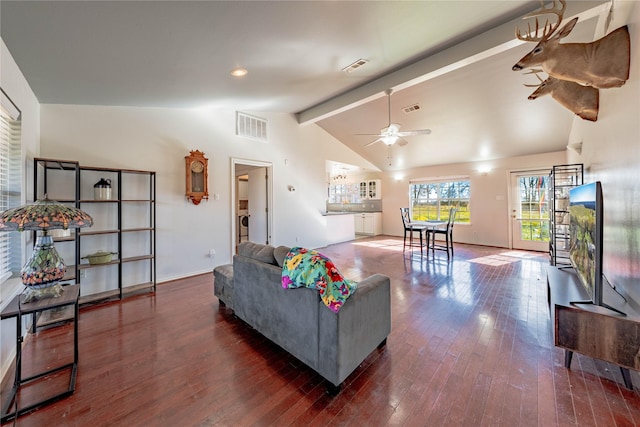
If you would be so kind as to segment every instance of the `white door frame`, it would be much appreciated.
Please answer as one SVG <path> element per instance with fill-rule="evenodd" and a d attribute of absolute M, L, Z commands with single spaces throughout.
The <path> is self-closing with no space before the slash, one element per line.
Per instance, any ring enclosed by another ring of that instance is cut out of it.
<path fill-rule="evenodd" d="M 236 251 L 236 227 L 237 221 L 235 220 L 236 214 L 236 165 L 262 167 L 266 168 L 268 172 L 267 189 L 267 239 L 270 244 L 273 240 L 273 233 L 272 235 L 273 226 L 273 166 L 271 162 L 260 161 L 236 158 L 231 158 L 230 177 L 231 194 L 230 213 L 230 236 L 231 248 L 230 253 L 232 258 Z"/>

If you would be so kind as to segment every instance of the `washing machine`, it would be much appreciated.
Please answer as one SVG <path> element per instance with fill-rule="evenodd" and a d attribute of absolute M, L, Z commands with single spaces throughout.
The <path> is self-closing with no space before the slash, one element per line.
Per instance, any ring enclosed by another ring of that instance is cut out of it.
<path fill-rule="evenodd" d="M 239 214 L 238 219 L 238 243 L 244 242 L 249 240 L 249 214 Z"/>

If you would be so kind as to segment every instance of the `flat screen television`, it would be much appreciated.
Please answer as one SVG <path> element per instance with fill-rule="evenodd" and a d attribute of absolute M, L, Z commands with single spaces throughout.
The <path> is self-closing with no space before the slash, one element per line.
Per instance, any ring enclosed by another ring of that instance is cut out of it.
<path fill-rule="evenodd" d="M 569 198 L 570 232 L 570 247 L 569 254 L 571 263 L 589 296 L 590 300 L 586 301 L 574 301 L 574 303 L 588 303 L 608 308 L 622 314 L 620 311 L 604 303 L 603 298 L 603 199 L 601 182 L 594 182 L 570 189 Z"/>

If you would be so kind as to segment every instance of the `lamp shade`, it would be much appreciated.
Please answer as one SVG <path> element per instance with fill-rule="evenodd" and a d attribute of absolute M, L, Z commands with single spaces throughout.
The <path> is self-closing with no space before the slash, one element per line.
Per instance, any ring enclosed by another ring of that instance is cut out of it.
<path fill-rule="evenodd" d="M 22 283 L 30 290 L 25 302 L 35 298 L 50 296 L 59 296 L 62 291 L 58 282 L 65 277 L 66 267 L 62 258 L 55 249 L 53 237 L 48 234 L 48 230 L 89 227 L 93 225 L 93 220 L 90 215 L 79 209 L 66 206 L 45 196 L 45 198 L 34 203 L 6 210 L 0 214 L 0 231 L 20 231 L 29 230 L 42 231 L 42 235 L 38 235 L 31 255 L 21 270 Z"/>
<path fill-rule="evenodd" d="M 63 229 L 89 227 L 93 225 L 93 220 L 90 215 L 79 209 L 72 207 L 66 206 L 56 201 L 51 200 L 46 197 L 34 203 L 15 208 L 9 209 L 0 214 L 0 231 L 13 231 L 36 230 L 46 231 L 53 229 Z"/>

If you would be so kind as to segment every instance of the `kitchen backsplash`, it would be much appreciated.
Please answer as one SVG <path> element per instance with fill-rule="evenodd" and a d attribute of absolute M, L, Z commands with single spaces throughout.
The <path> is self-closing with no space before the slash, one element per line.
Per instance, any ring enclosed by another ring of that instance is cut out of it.
<path fill-rule="evenodd" d="M 326 212 L 382 212 L 382 200 L 378 199 L 373 199 L 371 200 L 366 200 L 359 203 L 348 203 L 344 204 L 336 203 L 326 203 Z"/>

